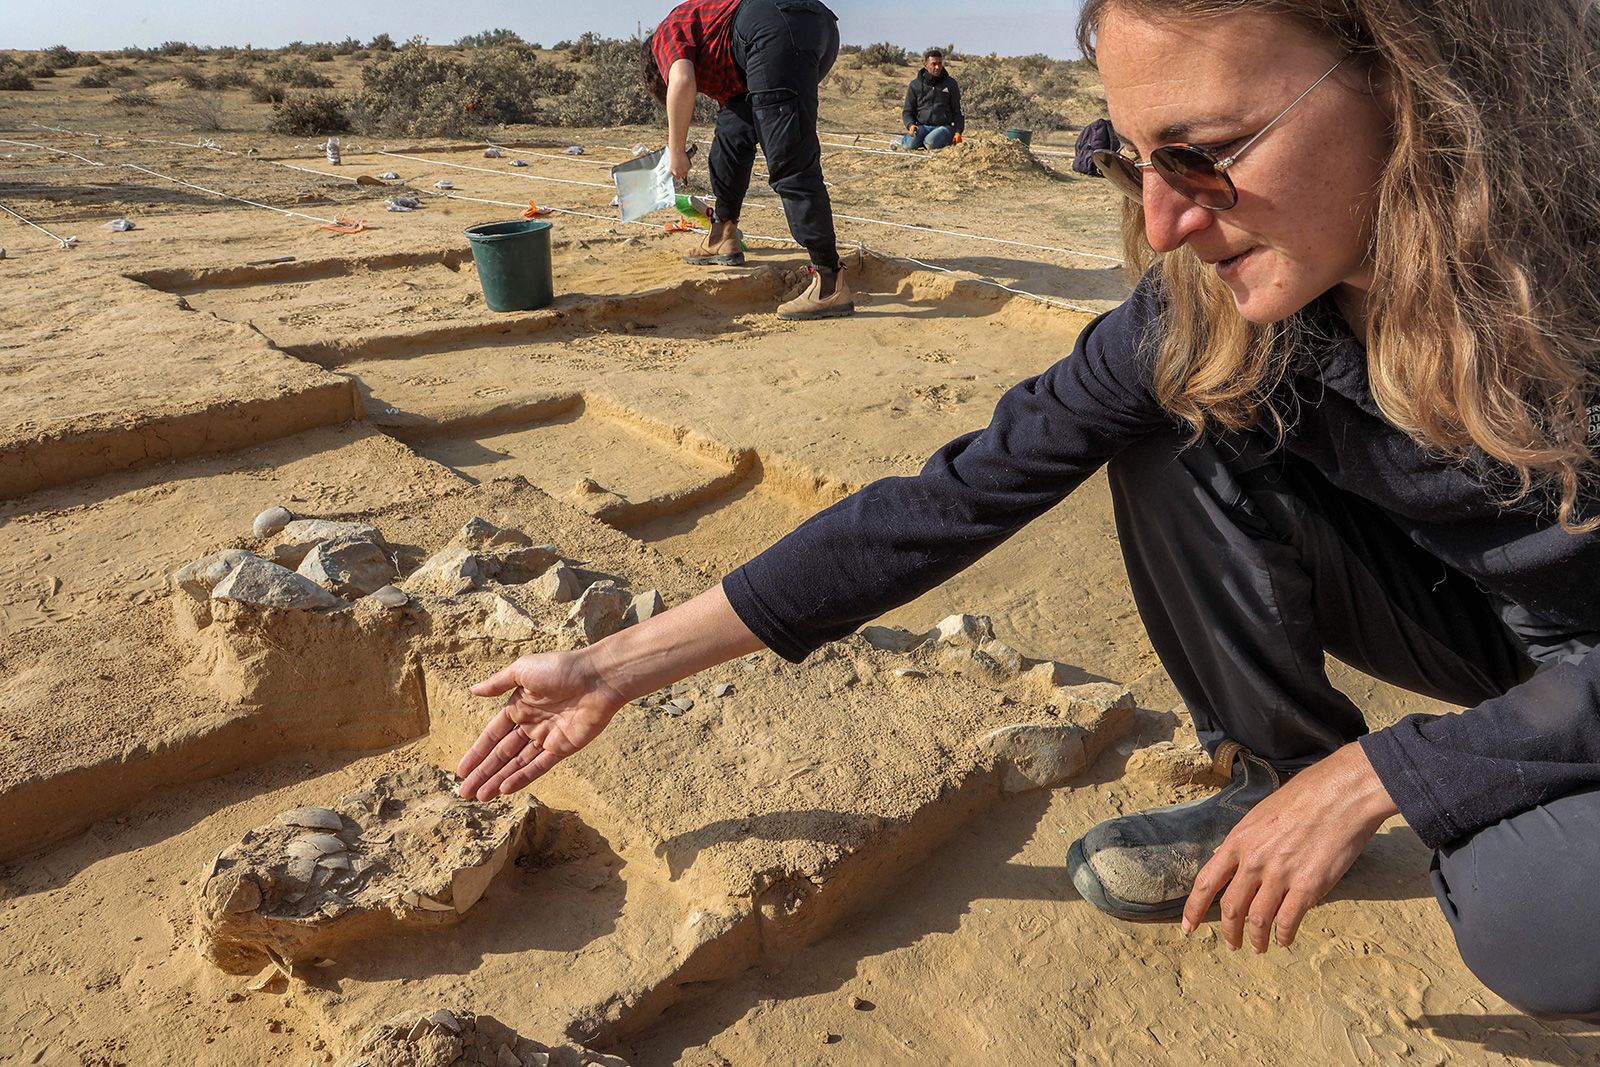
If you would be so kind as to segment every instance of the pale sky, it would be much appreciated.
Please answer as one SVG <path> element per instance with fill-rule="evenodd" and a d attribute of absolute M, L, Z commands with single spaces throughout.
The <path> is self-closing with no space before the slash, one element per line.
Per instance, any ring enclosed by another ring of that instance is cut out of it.
<path fill-rule="evenodd" d="M 546 46 L 589 30 L 613 37 L 632 35 L 640 25 L 651 26 L 673 6 L 673 0 L 589 0 L 582 2 L 464 0 L 448 3 L 413 0 L 348 0 L 338 3 L 285 0 L 262 4 L 207 0 L 168 0 L 162 3 L 118 3 L 105 0 L 8 0 L 0 29 L 0 49 L 40 49 L 61 43 L 78 50 L 106 50 L 129 46 L 148 47 L 172 40 L 197 44 L 278 47 L 293 41 L 337 41 L 351 36 L 365 41 L 384 31 L 400 42 L 418 34 L 438 45 L 490 28 L 506 28 Z M 835 0 L 830 6 L 839 14 L 842 40 L 858 44 L 887 40 L 912 49 L 950 43 L 973 53 L 1020 54 L 1042 52 L 1058 58 L 1078 57 L 1072 34 L 1078 0 L 1049 3 L 972 2 L 968 0 L 923 0 L 915 5 L 877 0 Z"/>

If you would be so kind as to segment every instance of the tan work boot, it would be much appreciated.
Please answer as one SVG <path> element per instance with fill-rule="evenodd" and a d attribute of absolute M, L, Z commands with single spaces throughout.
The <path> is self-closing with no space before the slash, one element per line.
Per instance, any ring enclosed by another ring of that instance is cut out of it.
<path fill-rule="evenodd" d="M 813 269 L 810 283 L 802 293 L 779 306 L 776 317 L 786 320 L 809 320 L 853 315 L 854 307 L 853 298 L 842 269 L 834 274 L 836 280 L 834 292 L 826 297 L 822 297 L 822 275 Z"/>
<path fill-rule="evenodd" d="M 711 230 L 692 254 L 683 256 L 683 261 L 689 264 L 703 265 L 742 266 L 746 260 L 737 226 L 714 224 Z"/>

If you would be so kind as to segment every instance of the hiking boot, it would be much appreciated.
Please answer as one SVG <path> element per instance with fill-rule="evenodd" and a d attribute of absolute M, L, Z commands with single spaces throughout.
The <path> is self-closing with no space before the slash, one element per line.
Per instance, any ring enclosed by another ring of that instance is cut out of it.
<path fill-rule="evenodd" d="M 822 284 L 822 274 L 809 267 L 812 274 L 811 282 L 802 293 L 779 306 L 776 313 L 779 319 L 790 320 L 809 320 L 853 315 L 854 307 L 853 299 L 842 269 L 835 273 L 835 291 L 827 297 L 821 296 Z"/>
<path fill-rule="evenodd" d="M 701 242 L 693 253 L 682 257 L 685 263 L 696 265 L 742 266 L 746 261 L 738 229 L 733 229 L 722 241 L 713 244 L 709 233 Z"/>
<path fill-rule="evenodd" d="M 1116 817 L 1099 823 L 1070 846 L 1067 859 L 1068 874 L 1084 899 L 1106 913 L 1128 920 L 1158 920 L 1180 916 L 1199 871 L 1237 823 L 1252 807 L 1282 785 L 1283 775 L 1238 743 L 1226 740 L 1214 754 L 1214 772 L 1232 780 L 1221 792 L 1203 799 Z"/>

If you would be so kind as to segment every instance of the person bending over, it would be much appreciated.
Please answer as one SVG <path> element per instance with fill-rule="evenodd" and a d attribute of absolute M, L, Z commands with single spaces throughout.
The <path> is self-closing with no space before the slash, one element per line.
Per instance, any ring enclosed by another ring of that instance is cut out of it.
<path fill-rule="evenodd" d="M 836 60 L 840 40 L 835 14 L 819 0 L 690 0 L 675 7 L 643 42 L 644 73 L 653 93 L 666 104 L 668 123 L 667 149 L 671 171 L 679 180 L 688 176 L 687 138 L 697 91 L 719 103 L 708 164 L 715 201 L 710 235 L 686 261 L 695 264 L 740 265 L 745 261 L 737 225 L 750 182 L 757 148 L 762 148 L 771 186 L 780 198 L 792 237 L 808 251 L 812 277 L 805 291 L 778 307 L 779 318 L 802 320 L 850 315 L 855 309 L 839 256 L 830 199 L 824 182 L 817 131 L 818 87 Z"/>
<path fill-rule="evenodd" d="M 901 141 L 902 147 L 910 149 L 926 148 L 936 150 L 961 142 L 964 129 L 964 119 L 958 81 L 947 71 L 942 50 L 930 49 L 925 55 L 923 67 L 907 88 L 902 111 L 902 124 L 907 130 Z"/>
<path fill-rule="evenodd" d="M 1124 194 L 1130 262 L 1146 269 L 1129 299 L 1084 329 L 1071 355 L 1003 396 L 988 427 L 945 445 L 916 476 L 882 479 L 826 510 L 693 601 L 579 651 L 521 658 L 473 690 L 509 696 L 459 766 L 464 794 L 485 797 L 521 788 L 595 736 L 625 700 L 762 645 L 795 661 L 971 564 L 1105 466 L 1133 595 L 1153 645 L 1229 786 L 1202 801 L 1107 818 L 1070 845 L 1066 871 L 1085 900 L 1116 917 L 1201 923 L 1219 900 L 1222 936 L 1233 947 L 1293 943 L 1304 916 L 1342 877 L 1383 822 L 1399 811 L 1433 854 L 1430 877 L 1465 964 L 1510 1004 L 1535 1015 L 1600 1019 L 1600 358 L 1600 32 L 1590 0 L 1413 0 L 1086 0 L 1079 41 L 1098 64 L 1121 150 L 1100 152 L 1097 165 Z M 1323 670 L 1326 653 L 1406 689 L 1465 706 L 1460 714 L 1412 714 L 1375 731 Z"/>

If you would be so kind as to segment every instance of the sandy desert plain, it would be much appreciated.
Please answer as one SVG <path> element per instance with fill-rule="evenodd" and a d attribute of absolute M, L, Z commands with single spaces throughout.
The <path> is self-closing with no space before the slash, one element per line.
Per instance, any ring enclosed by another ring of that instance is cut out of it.
<path fill-rule="evenodd" d="M 655 589 L 670 609 L 816 510 L 877 477 L 913 472 L 938 444 L 983 424 L 1003 390 L 1065 355 L 1083 324 L 1122 297 L 1116 194 L 1066 168 L 1070 129 L 1022 147 L 985 128 L 931 158 L 883 153 L 908 66 L 854 70 L 824 85 L 825 167 L 860 297 L 854 318 L 795 325 L 771 313 L 803 280 L 796 246 L 754 236 L 747 268 L 689 268 L 678 258 L 696 238 L 614 220 L 606 169 L 661 129 L 513 127 L 473 140 L 346 134 L 342 165 L 328 166 L 314 139 L 266 133 L 267 109 L 230 90 L 221 130 L 186 127 L 158 63 L 128 60 L 157 105 L 123 109 L 71 69 L 0 98 L 0 203 L 75 246 L 6 217 L 0 224 L 0 1005 L 0 1062 L 22 1064 L 1000 1064 L 1579 1064 L 1600 1062 L 1595 1029 L 1528 1019 L 1482 988 L 1460 962 L 1426 881 L 1427 851 L 1400 819 L 1387 825 L 1286 951 L 1230 953 L 1214 930 L 1116 923 L 1080 901 L 1061 868 L 1067 843 L 1104 816 L 1213 790 L 1174 690 L 1150 650 L 1126 587 L 1104 479 L 1096 479 L 968 572 L 877 622 L 918 635 L 959 612 L 938 641 L 873 632 L 828 646 L 797 667 L 759 653 L 624 709 L 604 736 L 521 796 L 489 805 L 452 804 L 444 775 L 493 709 L 465 687 L 520 653 L 586 641 L 570 595 L 622 603 Z M 258 607 L 181 567 L 229 548 L 299 561 L 316 537 L 255 536 L 252 518 L 274 505 L 305 518 L 369 525 L 407 597 L 394 609 L 358 592 L 321 611 Z M 485 308 L 462 229 L 518 215 L 527 200 L 576 213 L 554 215 L 554 306 L 500 315 Z M 1382 723 L 1425 704 L 1332 663 L 1330 672 Z M 784 235 L 778 202 L 758 179 L 743 222 L 752 235 Z M 1087 122 L 1095 88 L 1088 72 L 1068 114 Z M 366 220 L 356 235 L 317 228 L 334 216 Z M 348 84 L 359 63 L 342 56 L 327 68 Z M 419 198 L 414 212 L 385 212 L 386 197 Z"/>

